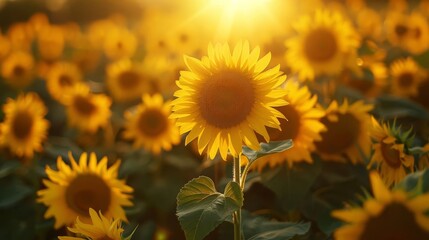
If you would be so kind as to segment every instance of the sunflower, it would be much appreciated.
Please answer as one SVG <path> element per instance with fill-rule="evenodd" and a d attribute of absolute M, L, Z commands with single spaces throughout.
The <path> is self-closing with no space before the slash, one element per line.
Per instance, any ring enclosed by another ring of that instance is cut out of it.
<path fill-rule="evenodd" d="M 401 240 L 416 239 L 429 239 L 429 218 L 425 214 L 429 209 L 429 193 L 418 195 L 408 194 L 400 189 L 395 190 L 392 192 L 384 185 L 379 175 L 375 172 L 371 172 L 370 177 L 374 198 L 366 199 L 362 207 L 357 207 L 346 209 L 333 211 L 331 215 L 349 224 L 335 230 L 334 235 L 334 239 L 339 240 L 370 240 L 393 239 Z"/>
<path fill-rule="evenodd" d="M 2 61 L 9 53 L 11 49 L 11 44 L 7 37 L 4 36 L 0 34 L 0 61 Z"/>
<path fill-rule="evenodd" d="M 60 27 L 52 25 L 46 25 L 39 30 L 37 41 L 39 53 L 44 60 L 48 61 L 52 61 L 56 60 L 62 56 L 64 48 L 65 42 L 63 31 Z"/>
<path fill-rule="evenodd" d="M 82 84 L 77 84 L 70 92 L 70 94 L 65 97 L 63 102 L 67 109 L 68 120 L 70 125 L 78 128 L 83 131 L 87 132 L 92 133 L 96 132 L 100 127 L 104 127 L 108 124 L 111 114 L 110 108 L 111 102 L 110 98 L 103 94 L 94 94 L 90 93 L 89 89 L 86 85 Z"/>
<path fill-rule="evenodd" d="M 48 91 L 53 98 L 59 101 L 66 95 L 71 91 L 76 84 L 77 83 L 82 81 L 82 75 L 79 69 L 75 64 L 67 62 L 58 62 L 50 68 L 47 74 L 47 79 L 46 85 Z"/>
<path fill-rule="evenodd" d="M 42 143 L 45 138 L 46 140 L 49 123 L 44 117 L 47 113 L 47 109 L 41 99 L 34 93 L 20 94 L 15 100 L 9 98 L 3 106 L 3 111 L 5 115 L 5 119 L 3 125 L 1 134 L 3 145 L 8 147 L 14 154 L 20 157 L 32 158 L 35 151 L 42 151 Z"/>
<path fill-rule="evenodd" d="M 411 131 L 401 134 L 400 129 L 394 125 L 384 124 L 381 125 L 372 117 L 372 128 L 370 133 L 371 137 L 375 142 L 373 145 L 374 153 L 368 166 L 369 167 L 376 165 L 377 169 L 387 186 L 390 186 L 397 183 L 404 178 L 409 172 L 413 172 L 414 168 L 414 156 L 408 153 L 408 149 L 410 146 L 410 142 L 412 139 L 408 137 Z"/>
<path fill-rule="evenodd" d="M 271 140 L 276 141 L 292 139 L 295 147 L 281 153 L 273 154 L 259 159 L 252 165 L 256 168 L 260 170 L 268 164 L 273 167 L 286 161 L 291 167 L 294 162 L 303 162 L 313 163 L 311 152 L 315 150 L 314 141 L 317 140 L 321 140 L 320 132 L 325 129 L 324 125 L 320 122 L 320 118 L 324 116 L 324 112 L 320 109 L 316 109 L 317 97 L 316 95 L 312 96 L 307 87 L 300 87 L 295 83 L 289 82 L 286 86 L 288 94 L 284 99 L 290 103 L 288 105 L 277 108 L 287 119 L 280 119 L 280 124 L 281 130 L 272 128 L 268 128 L 268 132 Z"/>
<path fill-rule="evenodd" d="M 418 64 L 411 58 L 404 59 L 395 60 L 390 67 L 390 70 L 392 78 L 392 87 L 391 89 L 394 94 L 400 96 L 416 96 L 418 92 L 418 88 L 420 83 L 424 80 L 424 72 Z"/>
<path fill-rule="evenodd" d="M 294 27 L 297 32 L 297 36 L 291 38 L 285 42 L 287 49 L 285 56 L 287 62 L 293 72 L 298 73 L 301 80 L 308 79 L 313 80 L 316 75 L 325 74 L 334 75 L 339 73 L 346 67 L 354 67 L 352 64 L 356 65 L 355 61 L 356 51 L 360 41 L 350 22 L 345 19 L 337 12 L 317 11 L 314 16 L 305 16 L 300 19 Z"/>
<path fill-rule="evenodd" d="M 89 214 L 91 218 L 91 224 L 84 223 L 79 220 L 79 217 L 77 217 L 76 222 L 73 228 L 68 228 L 69 231 L 82 236 L 80 237 L 58 236 L 59 240 L 78 240 L 87 239 L 94 240 L 103 239 L 118 240 L 122 240 L 121 236 L 124 230 L 121 226 L 121 222 L 120 219 L 106 218 L 101 212 L 97 213 L 93 208 L 89 208 Z"/>
<path fill-rule="evenodd" d="M 7 31 L 7 35 L 13 49 L 19 50 L 22 51 L 30 51 L 31 49 L 31 44 L 34 38 L 34 31 L 28 24 L 20 22 L 19 23 L 15 23 L 10 26 Z"/>
<path fill-rule="evenodd" d="M 129 139 L 134 139 L 134 147 L 143 147 L 155 154 L 159 154 L 162 149 L 167 150 L 171 150 L 173 144 L 178 144 L 180 141 L 180 134 L 173 120 L 169 119 L 169 116 L 171 112 L 170 102 L 164 103 L 162 96 L 159 94 L 152 95 L 154 96 L 144 95 L 142 98 L 143 103 L 139 104 L 134 112 L 130 111 L 125 113 L 125 117 L 126 121 L 125 130 L 123 134 L 124 138 Z"/>
<path fill-rule="evenodd" d="M 374 107 L 370 104 L 366 104 L 362 101 L 358 101 L 350 105 L 346 99 L 341 106 L 334 100 L 329 106 L 326 111 L 326 115 L 320 121 L 326 126 L 327 131 L 321 133 L 322 139 L 315 142 L 317 152 L 321 154 L 321 156 L 328 160 L 344 161 L 344 155 L 354 164 L 362 162 L 362 155 L 368 156 L 370 151 L 371 144 L 369 136 L 369 130 L 370 116 L 368 112 Z"/>
<path fill-rule="evenodd" d="M 33 80 L 34 74 L 34 60 L 31 54 L 27 52 L 20 51 L 15 51 L 8 55 L 4 60 L 2 64 L 1 69 L 2 76 L 7 84 L 13 87 L 18 88 L 23 88 L 31 84 Z"/>
<path fill-rule="evenodd" d="M 137 39 L 132 32 L 128 31 L 126 28 L 122 28 L 116 27 L 117 28 L 112 28 L 108 30 L 106 37 L 104 40 L 104 52 L 107 57 L 111 60 L 117 60 L 125 58 L 129 58 L 133 56 L 137 48 Z"/>
<path fill-rule="evenodd" d="M 45 213 L 45 218 L 55 217 L 55 228 L 73 224 L 77 217 L 81 218 L 83 222 L 90 223 L 91 221 L 89 210 L 91 208 L 102 213 L 105 217 L 118 219 L 126 221 L 125 213 L 122 206 L 132 206 L 129 193 L 133 192 L 133 189 L 122 180 L 117 179 L 118 169 L 120 165 L 120 161 L 116 161 L 109 169 L 107 166 L 107 157 L 103 157 L 98 163 L 95 153 L 91 153 L 88 160 L 87 153 L 82 153 L 77 164 L 75 160 L 69 151 L 69 159 L 71 163 L 71 167 L 64 162 L 61 156 L 57 158 L 57 164 L 58 172 L 47 166 L 46 173 L 49 179 L 44 179 L 43 182 L 46 188 L 38 191 L 38 202 L 42 203 L 48 207 Z"/>
<path fill-rule="evenodd" d="M 228 44 L 218 44 L 214 46 L 209 43 L 208 50 L 208 55 L 199 60 L 188 56 L 184 57 L 185 62 L 190 71 L 180 71 L 180 79 L 176 82 L 180 89 L 173 94 L 178 98 L 173 101 L 171 117 L 176 119 L 181 134 L 189 132 L 186 138 L 186 144 L 197 138 L 199 151 L 201 154 L 205 149 L 212 160 L 219 151 L 222 158 L 226 160 L 228 149 L 234 157 L 241 152 L 243 142 L 254 150 L 259 149 L 259 143 L 255 135 L 255 131 L 264 137 L 265 141 L 269 141 L 269 136 L 265 127 L 279 128 L 280 123 L 278 119 L 285 117 L 279 111 L 273 108 L 282 106 L 287 104 L 283 98 L 286 94 L 286 90 L 278 88 L 287 79 L 280 70 L 279 66 L 264 71 L 269 63 L 271 57 L 269 53 L 259 60 L 260 48 L 256 48 L 250 52 L 248 42 L 239 42 L 231 52 Z"/>
<path fill-rule="evenodd" d="M 122 59 L 111 64 L 106 68 L 107 74 L 107 86 L 112 96 L 116 101 L 123 102 L 139 99 L 143 93 L 153 92 L 153 87 L 150 81 L 147 77 L 143 72 L 141 66 L 135 63 L 128 59 Z"/>
<path fill-rule="evenodd" d="M 409 20 L 408 29 L 409 27 L 408 35 L 408 39 L 407 43 L 405 47 L 410 53 L 417 54 L 421 54 L 429 49 L 429 25 L 425 16 L 418 12 L 414 12 L 409 16 Z"/>
<path fill-rule="evenodd" d="M 425 144 L 427 145 L 424 145 L 422 150 L 423 152 L 420 156 L 418 163 L 418 169 L 420 170 L 424 170 L 429 168 L 429 143 Z"/>

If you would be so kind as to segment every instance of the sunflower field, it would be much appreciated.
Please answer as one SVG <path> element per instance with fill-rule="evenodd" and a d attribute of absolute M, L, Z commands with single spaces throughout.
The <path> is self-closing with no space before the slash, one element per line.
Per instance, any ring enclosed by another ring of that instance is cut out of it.
<path fill-rule="evenodd" d="M 354 0 L 6 0 L 0 0 L 0 239 L 17 240 L 138 240 L 429 240 L 429 0 L 388 0 L 384 1 Z"/>

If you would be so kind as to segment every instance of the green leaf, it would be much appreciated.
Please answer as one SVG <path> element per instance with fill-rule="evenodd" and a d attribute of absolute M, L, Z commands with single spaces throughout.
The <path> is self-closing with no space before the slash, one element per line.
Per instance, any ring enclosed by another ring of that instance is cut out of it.
<path fill-rule="evenodd" d="M 15 178 L 5 178 L 7 179 L 3 179 L 0 183 L 0 208 L 8 208 L 12 206 L 19 201 L 32 194 L 33 193 L 33 189 L 23 184 L 19 179 Z"/>
<path fill-rule="evenodd" d="M 242 151 L 244 155 L 248 158 L 249 162 L 250 163 L 261 157 L 272 154 L 282 152 L 293 147 L 293 141 L 290 139 L 283 141 L 274 141 L 267 143 L 262 143 L 260 144 L 261 148 L 259 151 L 255 151 L 246 146 L 243 146 Z"/>
<path fill-rule="evenodd" d="M 185 234 L 187 240 L 198 240 L 202 239 L 206 236 L 231 215 L 235 211 L 242 207 L 243 203 L 243 194 L 238 183 L 234 182 L 229 182 L 227 185 L 223 194 L 216 191 L 213 181 L 209 177 L 201 176 L 190 181 L 182 188 L 177 197 L 177 215 L 181 226 Z"/>
<path fill-rule="evenodd" d="M 0 179 L 8 176 L 11 174 L 21 165 L 20 162 L 16 161 L 4 161 L 0 162 Z"/>
<path fill-rule="evenodd" d="M 425 120 L 429 119 L 429 112 L 425 108 L 418 104 L 412 101 L 402 98 L 392 96 L 384 95 L 386 96 L 381 96 L 377 98 L 375 111 L 382 119 L 391 119 L 405 117 L 411 117 L 419 119 L 423 119 Z"/>
<path fill-rule="evenodd" d="M 429 169 L 424 169 L 426 170 L 416 172 L 408 175 L 399 183 L 394 187 L 397 188 L 405 190 L 405 191 L 417 194 L 422 194 L 428 192 L 429 192 Z"/>

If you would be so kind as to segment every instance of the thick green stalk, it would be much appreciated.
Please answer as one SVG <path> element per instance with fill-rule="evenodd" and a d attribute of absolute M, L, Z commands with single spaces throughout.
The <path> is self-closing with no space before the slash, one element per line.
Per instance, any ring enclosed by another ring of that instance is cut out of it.
<path fill-rule="evenodd" d="M 234 224 L 234 240 L 240 240 L 242 239 L 241 224 L 241 209 L 239 209 L 233 214 Z M 241 153 L 238 158 L 235 158 L 234 156 L 233 171 L 233 181 L 236 182 L 241 186 L 241 169 L 240 165 L 241 157 Z"/>

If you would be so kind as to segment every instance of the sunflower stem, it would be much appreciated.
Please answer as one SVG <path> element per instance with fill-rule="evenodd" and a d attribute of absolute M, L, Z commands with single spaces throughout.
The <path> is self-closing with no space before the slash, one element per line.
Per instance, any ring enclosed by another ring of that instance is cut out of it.
<path fill-rule="evenodd" d="M 240 240 L 242 239 L 241 218 L 241 207 L 240 209 L 239 209 L 233 214 L 234 224 L 234 240 Z M 238 158 L 234 157 L 233 168 L 233 181 L 236 182 L 241 186 L 241 169 L 240 165 L 241 159 L 241 153 L 240 153 Z"/>

